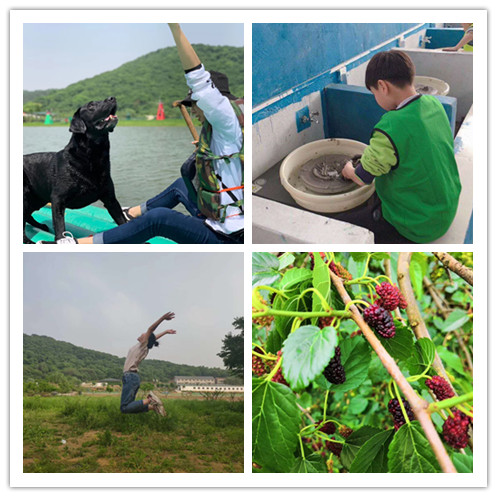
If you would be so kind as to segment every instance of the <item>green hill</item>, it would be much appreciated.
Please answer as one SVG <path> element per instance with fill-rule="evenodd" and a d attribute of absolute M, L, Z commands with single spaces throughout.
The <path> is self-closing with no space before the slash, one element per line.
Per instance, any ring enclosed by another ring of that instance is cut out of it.
<path fill-rule="evenodd" d="M 42 380 L 53 381 L 63 376 L 65 380 L 70 382 L 93 381 L 109 378 L 121 378 L 125 358 L 120 358 L 113 355 L 84 348 L 45 336 L 23 334 L 23 369 L 25 382 Z M 143 381 L 151 381 L 157 379 L 162 382 L 168 382 L 175 376 L 205 376 L 226 377 L 230 375 L 225 369 L 175 364 L 167 361 L 147 359 L 140 366 L 140 376 Z"/>
<path fill-rule="evenodd" d="M 28 92 L 24 92 L 24 110 L 28 112 L 49 110 L 56 115 L 70 117 L 78 107 L 92 100 L 101 100 L 110 96 L 116 97 L 118 104 L 118 115 L 123 116 L 141 117 L 156 114 L 159 99 L 164 103 L 166 117 L 180 117 L 179 109 L 171 109 L 171 103 L 184 97 L 188 91 L 176 47 L 167 47 L 138 58 L 115 69 L 70 85 L 64 89 Z M 223 72 L 229 77 L 231 93 L 239 97 L 243 97 L 243 47 L 215 46 L 196 44 L 194 48 L 207 69 Z"/>

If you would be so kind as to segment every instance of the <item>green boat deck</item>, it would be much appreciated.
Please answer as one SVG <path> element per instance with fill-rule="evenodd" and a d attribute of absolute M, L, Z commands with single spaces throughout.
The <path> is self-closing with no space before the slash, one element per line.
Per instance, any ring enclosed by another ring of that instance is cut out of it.
<path fill-rule="evenodd" d="M 67 209 L 65 213 L 66 229 L 76 238 L 80 238 L 111 229 L 117 226 L 109 214 L 106 209 L 96 206 L 88 206 L 84 208 L 73 210 Z M 46 206 L 33 214 L 33 217 L 39 222 L 47 225 L 50 229 L 50 233 L 37 229 L 26 223 L 26 234 L 33 242 L 44 241 L 53 241 L 54 239 L 51 206 Z M 175 244 L 175 242 L 163 237 L 154 237 L 146 242 L 150 244 Z"/>

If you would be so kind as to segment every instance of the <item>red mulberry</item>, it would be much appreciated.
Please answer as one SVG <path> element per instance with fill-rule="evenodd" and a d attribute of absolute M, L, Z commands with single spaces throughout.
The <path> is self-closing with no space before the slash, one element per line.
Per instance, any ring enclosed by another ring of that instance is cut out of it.
<path fill-rule="evenodd" d="M 314 258 L 314 254 L 313 252 L 309 252 L 310 257 L 311 261 L 310 264 L 310 268 L 311 270 L 314 269 L 314 263 L 315 265 Z M 326 258 L 325 253 L 323 252 L 319 252 L 319 253 L 323 260 L 327 259 Z"/>
<path fill-rule="evenodd" d="M 257 376 L 261 376 L 267 373 L 267 368 L 262 358 L 255 355 L 252 355 L 252 372 Z M 254 351 L 261 354 L 264 352 L 258 347 L 257 347 L 253 349 L 255 350 Z"/>
<path fill-rule="evenodd" d="M 454 417 L 450 417 L 444 422 L 443 429 L 443 435 L 446 442 L 455 449 L 465 448 L 467 445 L 469 440 L 468 429 L 470 422 L 470 418 L 459 410 L 455 410 Z"/>
<path fill-rule="evenodd" d="M 406 421 L 399 402 L 398 399 L 394 398 L 389 401 L 388 408 L 389 411 L 392 415 L 394 422 L 394 426 L 397 431 Z M 413 421 L 415 418 L 410 406 L 407 400 L 402 399 L 407 416 L 410 421 Z"/>
<path fill-rule="evenodd" d="M 330 266 L 329 266 L 331 271 L 336 275 L 345 280 L 351 280 L 353 279 L 351 274 L 339 263 L 334 263 L 336 262 L 331 261 Z"/>
<path fill-rule="evenodd" d="M 438 401 L 441 401 L 455 396 L 455 393 L 448 382 L 443 377 L 439 376 L 433 376 L 432 378 L 425 381 L 425 385 L 434 393 Z"/>
<path fill-rule="evenodd" d="M 283 384 L 287 386 L 289 386 L 283 375 L 281 366 L 280 366 L 277 371 L 275 375 L 273 376 L 271 380 L 275 382 Z M 278 358 L 279 359 L 282 353 L 281 349 L 277 354 Z"/>
<path fill-rule="evenodd" d="M 340 348 L 338 345 L 335 349 L 335 354 L 326 367 L 323 372 L 323 374 L 328 381 L 333 384 L 341 384 L 346 381 L 346 377 L 344 368 L 341 362 L 341 353 Z"/>
<path fill-rule="evenodd" d="M 368 325 L 384 338 L 391 338 L 395 336 L 395 326 L 391 314 L 385 309 L 375 304 L 365 309 L 363 315 L 364 319 Z"/>
<path fill-rule="evenodd" d="M 253 323 L 262 327 L 265 327 L 269 329 L 273 320 L 274 320 L 274 316 L 257 316 L 252 318 Z M 259 295 L 258 294 L 258 298 L 263 305 L 267 305 L 267 302 Z M 257 308 L 252 307 L 252 313 L 256 312 L 260 312 L 260 309 L 255 309 Z"/>
<path fill-rule="evenodd" d="M 322 329 L 326 327 L 330 326 L 334 318 L 333 316 L 326 316 L 324 317 L 320 317 L 319 320 L 319 328 Z"/>
<path fill-rule="evenodd" d="M 380 285 L 376 286 L 376 291 L 379 297 L 379 298 L 376 302 L 379 306 L 389 311 L 394 311 L 398 306 L 399 308 L 401 303 L 406 304 L 405 299 L 396 285 L 392 285 L 389 283 L 385 282 Z"/>

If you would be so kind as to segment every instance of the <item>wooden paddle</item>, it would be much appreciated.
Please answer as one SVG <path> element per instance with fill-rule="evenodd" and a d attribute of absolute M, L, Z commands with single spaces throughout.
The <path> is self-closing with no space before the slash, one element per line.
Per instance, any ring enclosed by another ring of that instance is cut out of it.
<path fill-rule="evenodd" d="M 185 106 L 181 104 L 181 101 L 176 101 L 172 103 L 173 108 L 174 107 L 179 107 L 182 115 L 189 129 L 194 140 L 194 144 L 197 145 L 199 140 L 199 136 L 197 131 L 187 110 Z"/>

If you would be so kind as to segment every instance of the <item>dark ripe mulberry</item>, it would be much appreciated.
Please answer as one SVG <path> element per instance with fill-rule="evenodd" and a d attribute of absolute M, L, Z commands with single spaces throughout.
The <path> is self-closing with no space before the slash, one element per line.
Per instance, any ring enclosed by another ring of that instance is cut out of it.
<path fill-rule="evenodd" d="M 364 310 L 363 317 L 367 324 L 372 328 L 380 335 L 385 338 L 391 338 L 395 336 L 395 326 L 390 312 L 383 308 L 375 304 L 371 306 Z"/>
<path fill-rule="evenodd" d="M 352 276 L 340 263 L 336 263 L 332 261 L 331 262 L 329 268 L 334 274 L 345 280 L 352 280 Z"/>
<path fill-rule="evenodd" d="M 425 385 L 433 392 L 439 402 L 440 401 L 454 397 L 455 393 L 448 382 L 443 377 L 439 376 L 433 376 L 432 378 L 425 381 Z"/>
<path fill-rule="evenodd" d="M 310 257 L 311 261 L 310 264 L 310 268 L 311 270 L 314 269 L 314 265 L 315 263 L 314 258 L 314 254 L 313 252 L 309 252 Z M 319 252 L 320 255 L 324 262 L 326 260 L 326 256 L 324 252 Z"/>
<path fill-rule="evenodd" d="M 318 323 L 320 329 L 330 326 L 334 318 L 333 316 L 326 316 L 324 317 L 320 317 Z"/>
<path fill-rule="evenodd" d="M 326 434 L 331 435 L 335 433 L 336 429 L 336 425 L 334 422 L 331 421 L 325 422 L 318 430 Z M 319 423 L 316 424 L 319 425 Z"/>
<path fill-rule="evenodd" d="M 389 311 L 393 311 L 398 307 L 400 307 L 401 302 L 406 305 L 406 302 L 398 287 L 387 282 L 385 282 L 380 285 L 376 286 L 376 291 L 379 298 L 376 302 L 376 304 L 385 309 Z"/>
<path fill-rule="evenodd" d="M 343 448 L 343 444 L 335 441 L 326 441 L 326 448 L 329 450 L 335 455 L 339 457 Z M 344 438 L 348 438 L 353 432 L 353 430 L 343 425 L 339 430 L 340 435 Z M 332 440 L 335 440 L 335 437 L 332 437 Z"/>
<path fill-rule="evenodd" d="M 252 355 L 252 372 L 257 376 L 261 376 L 267 373 L 267 368 L 265 363 L 262 358 L 255 355 Z M 264 352 L 259 347 L 255 347 L 254 351 L 261 354 Z"/>
<path fill-rule="evenodd" d="M 338 345 L 335 349 L 335 354 L 326 367 L 323 372 L 323 374 L 328 381 L 333 384 L 341 384 L 346 381 L 346 377 L 344 368 L 341 362 L 341 353 L 340 348 Z"/>
<path fill-rule="evenodd" d="M 453 415 L 455 416 L 447 418 L 443 426 L 443 436 L 446 442 L 455 449 L 465 448 L 467 446 L 469 439 L 468 430 L 470 422 L 470 418 L 459 410 L 454 410 Z"/>
<path fill-rule="evenodd" d="M 397 430 L 406 423 L 406 421 L 399 402 L 398 399 L 394 398 L 389 401 L 388 408 L 389 411 L 392 415 L 395 429 Z M 407 416 L 410 421 L 413 421 L 415 418 L 411 408 L 407 400 L 406 399 L 402 399 Z"/>

